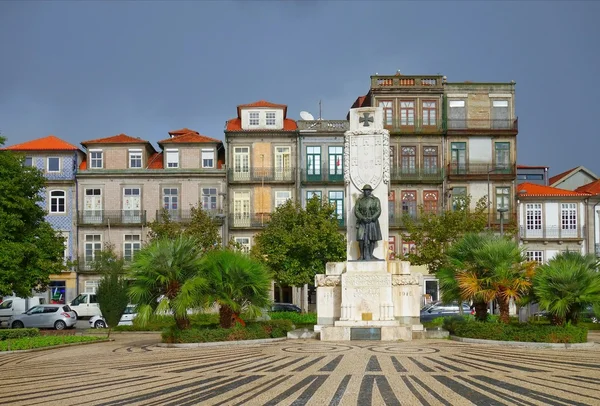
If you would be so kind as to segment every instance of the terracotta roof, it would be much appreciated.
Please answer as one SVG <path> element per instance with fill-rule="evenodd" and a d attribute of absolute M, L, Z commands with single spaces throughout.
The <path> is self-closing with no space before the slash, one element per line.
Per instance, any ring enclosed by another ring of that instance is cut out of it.
<path fill-rule="evenodd" d="M 580 167 L 577 167 L 570 169 L 557 175 L 550 177 L 549 182 L 551 184 L 553 184 L 565 177 L 579 168 Z"/>
<path fill-rule="evenodd" d="M 41 151 L 45 150 L 50 151 L 74 151 L 79 149 L 77 147 L 53 135 L 49 135 L 49 136 L 14 145 L 8 147 L 2 148 L 2 150 L 23 151 Z"/>
<path fill-rule="evenodd" d="M 557 197 L 561 196 L 568 197 L 570 196 L 575 197 L 579 196 L 584 197 L 591 195 L 589 193 L 573 191 L 569 190 L 562 189 L 525 182 L 518 185 L 516 189 L 519 197 Z M 524 190 L 527 193 L 519 193 Z"/>
<path fill-rule="evenodd" d="M 202 135 L 196 132 L 189 132 L 183 135 L 178 135 L 175 137 L 159 141 L 158 144 L 177 143 L 221 143 L 222 141 Z"/>
<path fill-rule="evenodd" d="M 546 166 L 539 166 L 521 165 L 517 165 L 517 169 L 547 169 L 550 167 Z"/>
<path fill-rule="evenodd" d="M 83 159 L 79 166 L 79 169 L 82 170 L 86 170 L 87 168 L 87 163 L 86 159 Z"/>
<path fill-rule="evenodd" d="M 226 126 L 226 131 L 278 131 L 271 129 L 262 129 L 242 130 L 241 123 L 241 118 L 235 118 L 227 121 Z M 295 121 L 291 119 L 284 119 L 283 131 L 294 131 L 297 129 L 297 125 Z"/>
<path fill-rule="evenodd" d="M 276 104 L 263 100 L 259 100 L 259 101 L 247 104 L 238 105 L 237 108 L 238 118 L 241 118 L 241 108 L 250 108 L 254 107 L 261 108 L 282 108 L 284 117 L 285 118 L 287 114 L 287 105 L 280 104 Z"/>
<path fill-rule="evenodd" d="M 175 136 L 186 135 L 184 134 L 193 133 L 199 134 L 197 131 L 186 128 L 181 128 L 183 129 L 169 131 L 168 134 Z"/>
<path fill-rule="evenodd" d="M 149 158 L 148 162 L 147 169 L 164 169 L 163 157 L 163 153 L 161 152 L 159 153 L 155 153 Z"/>
<path fill-rule="evenodd" d="M 150 142 L 139 138 L 132 137 L 125 134 L 120 134 L 110 137 L 104 138 L 85 141 L 81 142 L 81 145 L 85 146 L 88 144 L 100 144 L 127 143 L 132 144 L 130 143 L 145 144 Z"/>
<path fill-rule="evenodd" d="M 581 186 L 576 189 L 574 189 L 578 192 L 582 192 L 589 193 L 593 195 L 600 195 L 600 179 L 587 184 L 582 186 Z"/>

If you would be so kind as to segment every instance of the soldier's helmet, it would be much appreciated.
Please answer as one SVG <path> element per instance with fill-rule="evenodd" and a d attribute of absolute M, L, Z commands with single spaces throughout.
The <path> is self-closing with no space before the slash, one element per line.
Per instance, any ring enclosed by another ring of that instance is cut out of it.
<path fill-rule="evenodd" d="M 367 190 L 371 190 L 371 191 L 373 190 L 371 186 L 369 184 L 365 184 L 362 189 L 363 191 Z"/>

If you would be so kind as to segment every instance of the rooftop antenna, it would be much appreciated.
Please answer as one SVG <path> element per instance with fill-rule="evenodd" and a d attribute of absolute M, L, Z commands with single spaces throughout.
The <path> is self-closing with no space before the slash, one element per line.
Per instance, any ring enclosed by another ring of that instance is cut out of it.
<path fill-rule="evenodd" d="M 319 100 L 319 120 L 322 120 L 322 102 L 323 101 Z"/>

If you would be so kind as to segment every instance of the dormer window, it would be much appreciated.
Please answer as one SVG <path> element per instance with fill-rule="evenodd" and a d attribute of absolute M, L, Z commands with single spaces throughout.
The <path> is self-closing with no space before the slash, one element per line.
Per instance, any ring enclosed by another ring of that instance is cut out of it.
<path fill-rule="evenodd" d="M 273 111 L 267 111 L 266 114 L 266 125 L 269 126 L 275 126 L 276 122 L 276 113 Z"/>
<path fill-rule="evenodd" d="M 56 157 L 49 157 L 48 160 L 47 168 L 47 172 L 60 172 L 60 158 Z"/>
<path fill-rule="evenodd" d="M 214 166 L 214 150 L 212 149 L 202 149 L 202 168 L 213 168 Z"/>
<path fill-rule="evenodd" d="M 140 149 L 130 149 L 129 152 L 129 167 L 132 168 L 142 168 L 142 150 Z"/>
<path fill-rule="evenodd" d="M 251 111 L 253 112 L 249 112 L 249 125 L 252 126 L 257 126 L 260 124 L 259 115 L 260 113 L 257 111 Z"/>
<path fill-rule="evenodd" d="M 167 168 L 178 168 L 179 166 L 179 153 L 177 149 L 167 149 L 166 152 L 166 163 Z"/>
<path fill-rule="evenodd" d="M 98 169 L 103 167 L 103 154 L 101 150 L 91 150 L 90 153 L 90 168 L 94 169 Z"/>

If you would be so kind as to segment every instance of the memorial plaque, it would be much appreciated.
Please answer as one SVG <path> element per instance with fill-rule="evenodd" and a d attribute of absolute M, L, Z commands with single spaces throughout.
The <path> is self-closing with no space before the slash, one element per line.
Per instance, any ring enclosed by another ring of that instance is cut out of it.
<path fill-rule="evenodd" d="M 376 340 L 381 341 L 381 328 L 354 328 L 354 327 L 350 329 L 351 340 Z"/>

